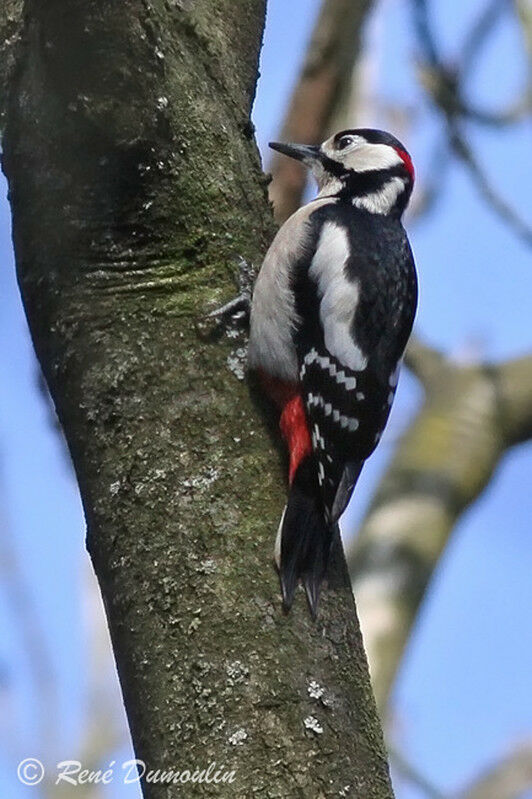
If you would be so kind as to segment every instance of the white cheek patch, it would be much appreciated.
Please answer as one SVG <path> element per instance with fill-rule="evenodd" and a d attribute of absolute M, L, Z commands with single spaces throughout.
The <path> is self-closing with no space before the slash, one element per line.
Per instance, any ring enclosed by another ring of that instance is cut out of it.
<path fill-rule="evenodd" d="M 349 255 L 349 240 L 345 230 L 332 222 L 328 222 L 323 225 L 317 249 L 309 269 L 309 276 L 316 281 L 320 298 L 320 318 L 324 332 L 324 340 L 327 350 L 342 363 L 354 371 L 361 371 L 367 367 L 367 358 L 352 337 L 352 323 L 358 300 L 358 287 L 346 279 L 344 268 Z"/>
<path fill-rule="evenodd" d="M 349 168 L 359 172 L 363 172 L 389 169 L 403 164 L 403 160 L 392 146 L 384 144 L 371 144 L 368 143 L 358 146 L 346 153 L 346 157 L 342 159 L 344 164 Z"/>

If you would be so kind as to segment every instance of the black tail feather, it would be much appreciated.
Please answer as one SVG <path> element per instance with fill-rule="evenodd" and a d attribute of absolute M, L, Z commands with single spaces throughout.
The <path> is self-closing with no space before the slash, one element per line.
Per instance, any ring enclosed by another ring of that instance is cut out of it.
<path fill-rule="evenodd" d="M 319 599 L 322 579 L 324 575 L 315 580 L 313 575 L 303 574 L 302 579 L 306 594 L 310 612 L 313 621 L 316 621 L 317 616 Z"/>
<path fill-rule="evenodd" d="M 292 483 L 287 504 L 281 525 L 280 560 L 279 568 L 284 610 L 288 611 L 292 605 L 297 585 L 301 579 L 305 589 L 312 618 L 316 619 L 321 584 L 326 572 L 333 533 L 336 525 L 330 525 L 326 521 L 314 464 L 311 457 L 307 457 L 300 465 Z"/>

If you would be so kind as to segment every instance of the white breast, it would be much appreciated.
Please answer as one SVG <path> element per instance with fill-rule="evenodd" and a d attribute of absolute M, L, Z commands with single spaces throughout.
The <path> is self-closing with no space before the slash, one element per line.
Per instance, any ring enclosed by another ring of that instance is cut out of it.
<path fill-rule="evenodd" d="M 332 222 L 328 222 L 323 225 L 317 249 L 309 269 L 309 275 L 317 283 L 320 300 L 320 318 L 324 332 L 324 338 L 326 349 L 343 364 L 354 371 L 364 370 L 367 365 L 367 358 L 352 337 L 352 325 L 358 299 L 358 287 L 346 278 L 344 268 L 349 255 L 349 242 L 346 230 Z"/>

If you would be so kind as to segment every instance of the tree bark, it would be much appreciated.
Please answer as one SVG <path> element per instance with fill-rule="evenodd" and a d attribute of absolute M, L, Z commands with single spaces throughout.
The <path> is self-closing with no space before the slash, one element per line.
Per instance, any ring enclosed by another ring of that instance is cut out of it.
<path fill-rule="evenodd" d="M 211 762 L 234 773 L 234 783 L 168 785 L 143 780 L 144 796 L 323 797 L 344 795 L 361 799 L 388 799 L 393 796 L 343 553 L 337 551 L 319 622 L 313 625 L 300 595 L 291 616 L 283 617 L 271 558 L 273 539 L 284 499 L 281 468 L 265 424 L 260 424 L 241 373 L 243 340 L 206 338 L 198 319 L 230 294 L 235 255 L 257 261 L 272 236 L 272 223 L 249 118 L 264 18 L 264 1 L 129 0 L 121 4 L 89 0 L 26 0 L 10 84 L 3 166 L 9 182 L 18 277 L 35 347 L 69 443 L 87 518 L 87 544 L 101 588 L 136 753 L 152 769 L 205 769 Z"/>
<path fill-rule="evenodd" d="M 15 62 L 15 54 L 20 42 L 22 27 L 22 16 L 23 0 L 3 0 L 0 4 L 0 120 L 0 129 L 4 122 L 6 101 L 9 86 Z"/>

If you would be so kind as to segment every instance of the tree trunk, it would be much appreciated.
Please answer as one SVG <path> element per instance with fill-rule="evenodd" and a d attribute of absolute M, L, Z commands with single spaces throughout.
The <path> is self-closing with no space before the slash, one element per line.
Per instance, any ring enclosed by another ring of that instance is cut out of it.
<path fill-rule="evenodd" d="M 272 544 L 284 499 L 281 464 L 241 377 L 243 340 L 205 338 L 199 318 L 231 294 L 235 255 L 257 262 L 272 236 L 272 223 L 249 118 L 264 18 L 264 1 L 129 0 L 123 4 L 86 0 L 27 0 L 10 82 L 3 166 L 9 181 L 18 276 L 34 343 L 70 447 L 87 517 L 88 547 L 102 591 L 136 753 L 151 769 L 202 770 L 212 762 L 235 775 L 233 783 L 165 785 L 144 780 L 144 796 L 319 797 L 340 796 L 383 799 L 392 793 L 343 555 L 336 553 L 332 588 L 325 595 L 318 624 L 311 623 L 301 595 L 290 617 L 281 614 L 277 578 L 271 566 Z"/>

